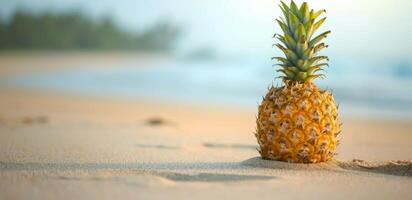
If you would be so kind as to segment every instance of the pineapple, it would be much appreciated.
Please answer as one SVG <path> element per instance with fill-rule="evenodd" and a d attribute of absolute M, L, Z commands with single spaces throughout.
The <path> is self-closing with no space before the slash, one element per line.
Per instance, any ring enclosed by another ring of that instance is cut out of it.
<path fill-rule="evenodd" d="M 314 163 L 327 161 L 334 157 L 341 125 L 338 118 L 338 110 L 331 92 L 318 88 L 312 81 L 317 78 L 323 78 L 324 74 L 319 74 L 327 65 L 328 57 L 317 55 L 319 51 L 327 47 L 322 41 L 331 31 L 327 31 L 315 36 L 313 35 L 324 22 L 326 18 L 315 20 L 325 12 L 325 10 L 316 11 L 310 10 L 306 2 L 299 7 L 291 0 L 290 6 L 281 1 L 280 7 L 285 17 L 276 20 L 283 32 L 283 35 L 275 34 L 280 43 L 275 45 L 285 54 L 285 57 L 274 57 L 279 63 L 279 70 L 282 74 L 283 84 L 279 87 L 271 87 L 259 106 L 257 120 L 256 137 L 260 147 L 259 152 L 264 159 L 283 161 L 297 163 Z"/>

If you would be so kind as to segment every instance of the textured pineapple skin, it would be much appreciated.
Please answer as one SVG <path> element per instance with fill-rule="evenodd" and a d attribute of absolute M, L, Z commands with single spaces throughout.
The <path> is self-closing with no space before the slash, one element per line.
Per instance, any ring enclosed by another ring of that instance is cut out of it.
<path fill-rule="evenodd" d="M 259 151 L 263 159 L 275 160 L 296 163 L 314 163 L 328 161 L 334 156 L 338 142 L 337 138 L 340 132 L 340 121 L 339 123 L 338 109 L 334 101 L 333 95 L 329 91 L 323 90 L 319 90 L 316 85 L 310 82 L 304 83 L 286 81 L 284 86 L 276 88 L 272 86 L 259 107 L 259 112 L 257 118 L 257 127 L 255 135 L 260 147 Z"/>

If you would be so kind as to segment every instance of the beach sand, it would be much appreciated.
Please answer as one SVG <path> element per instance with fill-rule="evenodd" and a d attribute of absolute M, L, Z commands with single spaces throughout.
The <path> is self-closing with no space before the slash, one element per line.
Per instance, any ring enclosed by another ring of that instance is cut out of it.
<path fill-rule="evenodd" d="M 166 98 L 154 101 L 91 97 L 5 87 L 0 87 L 0 199 L 224 199 L 412 199 L 412 123 L 407 120 L 382 120 L 343 116 L 343 128 L 341 142 L 335 160 L 319 164 L 293 164 L 259 159 L 256 149 L 257 144 L 253 135 L 256 108 L 231 108 L 198 104 L 188 105 L 170 102 Z M 31 70 L 48 69 L 42 62 L 46 63 L 47 55 L 18 59 L 8 56 L 0 58 L 0 72 L 3 77 L 13 73 L 26 73 Z M 56 57 L 79 64 L 92 61 L 79 59 L 78 55 Z M 133 56 L 111 57 L 98 55 L 105 59 L 112 60 L 137 59 Z M 31 68 L 22 67 L 28 62 L 33 63 Z M 96 65 L 107 62 L 97 59 Z"/>

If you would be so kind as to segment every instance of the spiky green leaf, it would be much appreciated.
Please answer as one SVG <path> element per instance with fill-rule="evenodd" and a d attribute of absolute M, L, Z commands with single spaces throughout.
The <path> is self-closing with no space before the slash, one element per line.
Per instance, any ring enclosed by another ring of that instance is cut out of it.
<path fill-rule="evenodd" d="M 285 57 L 272 57 L 278 61 L 279 71 L 285 75 L 280 76 L 284 78 L 284 79 L 303 82 L 312 80 L 315 78 L 319 78 L 325 76 L 322 74 L 316 74 L 323 71 L 323 67 L 328 67 L 327 63 L 322 61 L 328 61 L 328 57 L 316 55 L 322 50 L 327 47 L 322 41 L 331 31 L 327 31 L 315 36 L 314 35 L 324 23 L 326 19 L 326 17 L 319 20 L 315 20 L 325 12 L 325 10 L 314 11 L 310 9 L 308 3 L 303 3 L 298 7 L 293 0 L 288 5 L 283 2 L 281 2 L 279 6 L 284 16 L 276 20 L 283 32 L 283 35 L 275 35 L 273 36 L 281 42 L 275 45 L 278 48 L 284 53 Z"/>
<path fill-rule="evenodd" d="M 281 21 L 277 19 L 276 20 L 277 22 L 281 28 L 285 35 L 288 34 L 290 34 L 289 27 Z"/>
<path fill-rule="evenodd" d="M 310 20 L 310 13 L 308 5 L 305 1 L 301 6 L 299 10 L 299 11 L 302 15 L 303 17 L 303 21 L 301 22 L 306 23 Z"/>
<path fill-rule="evenodd" d="M 322 14 L 327 12 L 325 11 L 327 10 L 323 9 L 321 10 L 320 10 L 316 12 L 315 12 L 312 10 L 310 18 L 313 19 L 315 19 L 321 15 Z"/>
<path fill-rule="evenodd" d="M 309 47 L 312 47 L 327 37 L 327 35 L 331 33 L 331 31 L 328 31 L 324 32 L 313 39 L 309 42 Z"/>
<path fill-rule="evenodd" d="M 293 0 L 292 0 L 290 6 L 290 10 L 299 18 L 301 18 L 301 12 L 300 14 L 299 9 L 298 7 Z"/>
<path fill-rule="evenodd" d="M 324 18 L 323 18 L 310 26 L 308 32 L 308 38 L 311 38 L 314 32 L 316 32 L 323 23 L 325 22 L 326 18 L 325 16 Z"/>

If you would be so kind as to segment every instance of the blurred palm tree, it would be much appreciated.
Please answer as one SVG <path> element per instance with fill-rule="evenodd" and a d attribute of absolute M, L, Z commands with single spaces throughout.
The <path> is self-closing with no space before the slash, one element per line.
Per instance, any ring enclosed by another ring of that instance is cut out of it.
<path fill-rule="evenodd" d="M 131 50 L 158 51 L 170 51 L 181 34 L 180 29 L 168 22 L 161 22 L 150 28 L 139 33 L 131 33 L 123 30 L 119 27 L 108 17 L 103 18 L 99 20 L 93 20 L 78 12 L 69 12 L 60 14 L 44 13 L 38 15 L 20 10 L 15 12 L 10 21 L 0 24 L 0 49 L 101 49 L 120 50 L 124 49 Z"/>

